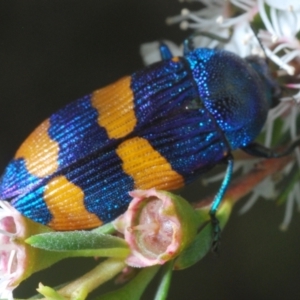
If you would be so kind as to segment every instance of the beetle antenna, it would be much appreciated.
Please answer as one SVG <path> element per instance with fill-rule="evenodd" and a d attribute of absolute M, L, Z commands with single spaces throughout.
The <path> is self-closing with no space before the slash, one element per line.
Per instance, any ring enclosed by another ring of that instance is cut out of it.
<path fill-rule="evenodd" d="M 264 54 L 266 63 L 269 67 L 269 63 L 270 61 L 265 49 L 265 48 L 262 43 L 261 39 L 259 38 L 257 32 L 252 24 L 250 24 L 250 27 L 259 44 Z"/>

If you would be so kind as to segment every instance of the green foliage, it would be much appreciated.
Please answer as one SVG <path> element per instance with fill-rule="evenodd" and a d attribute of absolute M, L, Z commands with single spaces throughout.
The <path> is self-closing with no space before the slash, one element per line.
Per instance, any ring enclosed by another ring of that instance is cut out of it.
<path fill-rule="evenodd" d="M 75 231 L 71 232 L 52 232 L 35 235 L 27 239 L 26 242 L 32 246 L 38 248 L 50 251 L 69 252 L 70 256 L 91 256 L 114 257 L 126 257 L 129 253 L 129 249 L 126 242 L 122 239 L 111 235 L 98 233 L 91 231 Z"/>

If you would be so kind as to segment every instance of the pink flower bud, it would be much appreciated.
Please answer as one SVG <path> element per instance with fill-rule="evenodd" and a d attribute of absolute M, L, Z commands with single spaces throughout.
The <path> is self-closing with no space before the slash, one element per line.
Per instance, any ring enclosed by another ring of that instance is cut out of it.
<path fill-rule="evenodd" d="M 151 189 L 146 191 L 138 190 L 129 193 L 133 198 L 128 209 L 124 214 L 114 221 L 114 225 L 118 231 L 122 232 L 131 250 L 131 254 L 126 260 L 127 264 L 134 267 L 144 267 L 159 264 L 163 264 L 177 256 L 183 249 L 187 247 L 194 238 L 196 234 L 199 223 L 196 213 L 187 201 L 180 197 L 166 192 Z"/>
<path fill-rule="evenodd" d="M 54 263 L 58 260 L 52 255 L 50 255 L 45 251 L 33 248 L 25 242 L 26 238 L 27 238 L 34 234 L 50 231 L 51 229 L 43 225 L 34 222 L 21 215 L 20 213 L 7 202 L 0 200 L 0 299 L 13 299 L 13 291 L 20 283 L 22 281 L 27 278 L 33 273 L 38 271 Z"/>

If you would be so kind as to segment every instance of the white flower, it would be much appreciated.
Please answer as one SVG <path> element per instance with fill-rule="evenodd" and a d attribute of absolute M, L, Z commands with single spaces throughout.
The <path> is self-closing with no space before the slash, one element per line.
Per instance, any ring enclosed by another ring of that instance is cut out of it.
<path fill-rule="evenodd" d="M 41 224 L 35 222 L 23 216 L 7 202 L 0 200 L 0 299 L 13 299 L 13 290 L 24 280 L 33 274 L 33 273 L 51 265 L 62 258 L 56 252 L 55 255 L 42 249 L 34 248 L 25 242 L 26 239 L 32 235 L 52 231 L 51 229 Z"/>
<path fill-rule="evenodd" d="M 198 38 L 196 38 L 194 43 L 196 47 L 203 47 L 214 48 L 218 46 L 222 46 L 227 50 L 238 54 L 241 56 L 246 56 L 251 54 L 255 54 L 259 45 L 257 40 L 253 39 L 253 33 L 250 26 L 250 23 L 257 12 L 258 8 L 256 1 L 240 1 L 236 0 L 230 1 L 204 1 L 201 0 L 197 1 L 207 5 L 207 7 L 196 12 L 185 9 L 182 10 L 181 16 L 169 17 L 166 23 L 171 24 L 179 22 L 182 29 L 193 29 L 197 32 L 203 32 L 203 35 L 200 34 Z M 220 37 L 230 39 L 224 46 L 222 41 L 209 36 L 210 33 Z M 238 15 L 234 15 L 237 7 L 242 12 Z M 234 28 L 232 35 L 230 31 Z"/>
<path fill-rule="evenodd" d="M 12 242 L 20 233 L 21 235 L 22 227 L 19 221 L 22 218 L 19 212 L 18 212 L 6 202 L 0 201 L 0 269 L 0 298 L 9 299 L 13 299 L 12 292 L 14 288 L 18 285 L 18 278 L 22 272 L 20 268 L 21 266 L 20 262 L 24 261 L 24 251 L 17 244 Z"/>
<path fill-rule="evenodd" d="M 289 63 L 295 58 L 300 56 L 300 43 L 296 36 L 297 33 L 300 29 L 300 11 L 290 10 L 294 1 L 287 1 L 285 10 L 276 8 L 276 7 L 272 6 L 272 2 L 277 6 L 277 1 L 266 1 L 270 6 L 269 18 L 265 9 L 264 0 L 258 0 L 258 4 L 260 16 L 267 30 L 262 30 L 258 36 L 261 40 L 266 48 L 266 52 L 269 58 L 271 59 L 290 75 L 293 75 L 295 71 L 294 67 L 290 66 Z M 276 53 L 286 53 L 279 57 Z M 283 8 L 285 5 L 281 4 Z"/>

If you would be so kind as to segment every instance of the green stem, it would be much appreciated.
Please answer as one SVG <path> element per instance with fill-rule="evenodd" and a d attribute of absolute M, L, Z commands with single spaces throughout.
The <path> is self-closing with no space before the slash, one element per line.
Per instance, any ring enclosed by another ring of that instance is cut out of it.
<path fill-rule="evenodd" d="M 154 300 L 163 300 L 167 299 L 167 297 L 171 281 L 174 261 L 173 260 L 169 262 L 164 266 L 164 268 L 162 278 L 162 279 L 156 293 Z"/>
<path fill-rule="evenodd" d="M 134 278 L 127 284 L 121 288 L 117 290 L 111 292 L 97 298 L 94 300 L 140 300 L 141 297 L 144 291 L 148 285 L 159 269 L 161 267 L 156 265 L 157 266 L 149 267 L 145 268 L 140 271 L 138 275 Z"/>
<path fill-rule="evenodd" d="M 82 300 L 86 298 L 89 293 L 102 284 L 107 281 L 113 278 L 117 274 L 122 271 L 122 270 L 126 265 L 123 259 L 110 258 L 106 260 L 100 264 L 92 270 L 76 280 L 67 285 L 58 291 L 60 294 L 69 298 L 72 300 Z"/>

